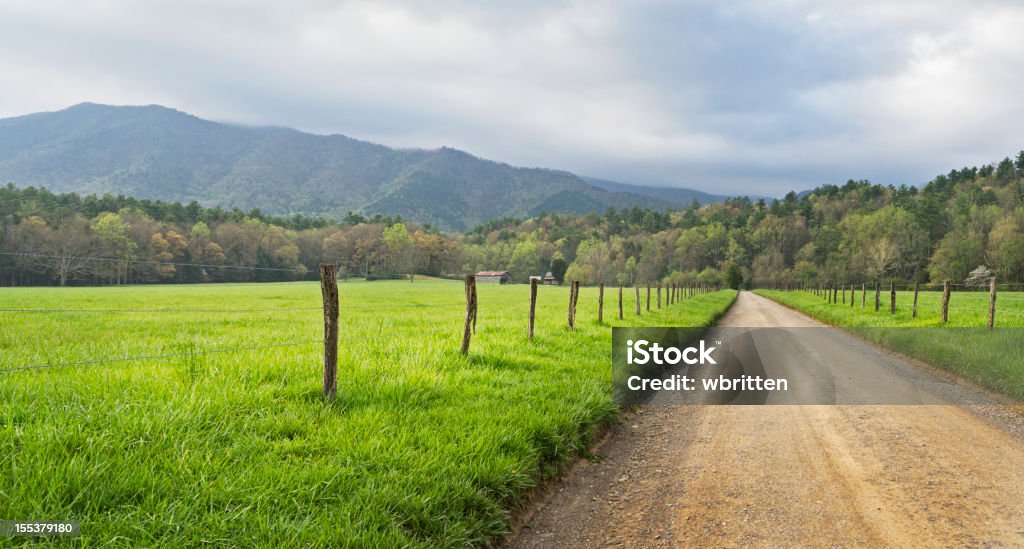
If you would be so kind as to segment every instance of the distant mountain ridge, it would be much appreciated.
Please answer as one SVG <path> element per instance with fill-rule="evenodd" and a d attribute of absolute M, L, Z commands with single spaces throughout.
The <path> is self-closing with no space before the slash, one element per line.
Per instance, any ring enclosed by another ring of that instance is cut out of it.
<path fill-rule="evenodd" d="M 109 193 L 247 209 L 258 208 L 267 213 L 320 215 L 337 218 L 350 211 L 396 215 L 449 230 L 464 230 L 488 220 L 508 216 L 530 216 L 542 211 L 580 213 L 632 206 L 660 209 L 686 207 L 695 196 L 702 204 L 726 198 L 696 191 L 633 186 L 600 180 L 588 181 L 566 171 L 516 167 L 479 158 L 455 149 L 396 149 L 339 135 L 316 135 L 279 127 L 251 127 L 213 122 L 158 105 L 124 107 L 83 103 L 63 110 L 0 119 L 0 182 L 41 186 L 56 192 Z"/>
<path fill-rule="evenodd" d="M 613 192 L 623 192 L 642 195 L 688 205 L 695 200 L 702 205 L 726 200 L 729 196 L 713 194 L 686 188 L 664 187 L 645 186 L 623 183 L 591 177 L 581 176 L 584 181 L 594 186 Z M 761 198 L 758 196 L 752 196 L 749 198 Z"/>

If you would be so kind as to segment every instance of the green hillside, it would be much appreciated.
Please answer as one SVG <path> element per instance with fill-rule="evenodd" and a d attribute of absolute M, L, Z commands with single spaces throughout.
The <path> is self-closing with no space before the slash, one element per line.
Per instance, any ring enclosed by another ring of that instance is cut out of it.
<path fill-rule="evenodd" d="M 0 120 L 0 180 L 23 187 L 31 185 L 62 192 L 123 194 L 145 199 L 157 199 L 249 210 L 255 207 L 272 214 L 305 214 L 340 218 L 350 211 L 368 214 L 396 215 L 449 230 L 464 230 L 488 220 L 508 216 L 525 216 L 540 212 L 584 213 L 634 205 L 658 210 L 683 205 L 676 200 L 633 193 L 608 191 L 591 185 L 570 172 L 532 168 L 520 168 L 482 159 L 454 149 L 421 150 L 395 149 L 338 135 L 313 135 L 286 128 L 241 126 L 211 122 L 161 106 L 117 107 L 84 103 L 61 111 L 35 114 Z"/>

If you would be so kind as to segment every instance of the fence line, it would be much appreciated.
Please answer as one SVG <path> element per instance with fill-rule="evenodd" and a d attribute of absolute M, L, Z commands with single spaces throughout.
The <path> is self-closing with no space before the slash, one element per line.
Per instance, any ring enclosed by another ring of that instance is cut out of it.
<path fill-rule="evenodd" d="M 173 309 L 169 308 L 163 309 L 0 309 L 0 313 L 237 313 L 260 312 L 277 312 L 307 310 L 320 310 L 320 307 L 294 307 L 290 308 L 264 308 L 242 309 Z"/>
<path fill-rule="evenodd" d="M 141 260 L 110 258 L 105 258 L 86 256 L 68 256 L 22 252 L 0 252 L 0 255 L 70 260 L 94 261 L 133 264 L 160 265 L 194 267 L 227 269 L 263 271 L 288 272 L 300 274 L 309 274 L 310 270 L 302 269 L 295 269 L 230 265 L 207 264 L 199 263 L 167 262 L 151 260 Z"/>
<path fill-rule="evenodd" d="M 154 359 L 164 359 L 168 358 L 237 352 L 282 347 L 306 345 L 320 343 L 324 340 L 306 341 L 230 348 L 224 349 L 215 349 L 200 351 L 194 351 L 113 358 L 50 364 L 38 364 L 4 369 L 0 369 L 0 373 L 28 370 L 56 368 L 84 365 L 91 365 L 120 362 L 130 362 Z"/>
<path fill-rule="evenodd" d="M 897 311 L 897 291 L 913 291 L 912 318 L 917 318 L 921 286 L 934 286 L 938 288 L 929 292 L 936 293 L 941 285 L 940 314 L 942 323 L 949 322 L 949 311 L 965 311 L 980 312 L 973 307 L 949 306 L 955 292 L 958 300 L 962 295 L 972 304 L 987 304 L 987 328 L 994 329 L 997 310 L 997 298 L 1003 301 L 1024 301 L 1021 297 L 1006 297 L 998 298 L 999 287 L 1016 287 L 1022 283 L 997 283 L 996 277 L 988 277 L 988 284 L 954 284 L 947 280 L 940 285 L 936 283 L 907 285 L 890 282 L 889 291 L 889 314 L 895 315 Z M 843 293 L 843 304 L 845 305 L 845 284 L 839 285 L 832 283 L 788 286 L 782 290 L 789 291 L 794 290 L 808 292 L 819 297 L 823 297 L 829 305 L 838 303 L 837 294 L 841 286 Z M 874 282 L 874 312 L 879 314 L 881 307 L 881 282 Z M 867 283 L 861 283 L 861 308 L 866 309 L 867 294 L 869 290 Z M 1002 311 L 998 314 L 1015 317 L 1024 317 L 1024 313 L 1012 311 Z M 851 283 L 851 308 L 855 301 L 854 284 Z M 934 303 L 932 296 L 925 294 L 926 301 Z M 987 296 L 988 300 L 971 299 L 978 296 Z M 957 287 L 970 289 L 952 292 Z"/>
<path fill-rule="evenodd" d="M 0 313 L 237 313 L 301 311 L 322 310 L 322 307 L 284 307 L 280 308 L 223 309 L 180 309 L 170 308 L 148 309 L 0 309 Z M 338 307 L 345 310 L 360 309 L 382 309 L 456 307 L 459 303 L 449 304 L 425 304 L 346 306 Z"/>
<path fill-rule="evenodd" d="M 139 355 L 102 359 L 56 363 L 40 363 L 24 366 L 0 369 L 0 373 L 6 373 L 27 370 L 47 369 L 74 366 L 124 362 L 140 362 L 140 361 L 215 354 L 235 353 L 282 347 L 291 347 L 324 343 L 322 339 L 305 341 L 296 341 L 283 343 L 210 349 L 206 350 L 154 354 L 150 355 Z M 418 338 L 423 335 L 423 331 L 417 334 L 407 334 L 401 335 L 389 334 L 371 335 L 338 339 L 339 342 L 390 339 L 390 340 Z M 440 333 L 438 330 L 430 334 Z"/>
<path fill-rule="evenodd" d="M 361 305 L 339 306 L 337 300 L 337 278 L 332 276 L 334 265 L 322 264 L 321 269 L 321 285 L 324 304 L 320 307 L 212 308 L 128 308 L 124 309 L 48 308 L 2 308 L 0 313 L 23 314 L 152 313 L 249 313 L 323 310 L 325 314 L 325 333 L 322 339 L 174 352 L 166 352 L 75 361 L 39 363 L 9 368 L 0 368 L 1 373 L 118 363 L 231 353 L 277 348 L 324 344 L 324 396 L 329 399 L 335 397 L 338 342 L 383 339 L 405 339 L 422 337 L 428 332 L 400 335 L 381 333 L 357 337 L 337 338 L 338 310 L 457 307 L 459 303 L 437 303 L 390 305 Z M 463 338 L 462 353 L 468 354 L 470 340 L 476 329 L 478 307 L 475 276 L 466 276 L 466 315 Z M 84 259 L 136 263 L 287 271 L 283 269 L 165 262 L 122 260 L 36 254 L 0 252 L 4 255 Z M 667 305 L 679 303 L 684 295 L 692 296 L 717 291 L 717 287 L 674 284 L 665 287 L 672 289 L 671 299 L 667 294 Z M 570 292 L 569 329 L 573 330 L 577 323 L 577 302 L 579 298 L 579 281 L 571 281 Z M 529 339 L 533 339 L 533 315 L 536 302 L 536 281 L 532 281 Z M 639 318 L 642 308 L 640 288 L 634 284 L 635 313 Z M 603 324 L 603 284 L 598 295 L 599 322 Z M 623 310 L 623 286 L 619 286 L 620 319 L 624 319 Z M 646 309 L 650 310 L 651 291 L 648 286 L 646 297 Z M 661 309 L 661 285 L 658 285 L 658 305 Z"/>

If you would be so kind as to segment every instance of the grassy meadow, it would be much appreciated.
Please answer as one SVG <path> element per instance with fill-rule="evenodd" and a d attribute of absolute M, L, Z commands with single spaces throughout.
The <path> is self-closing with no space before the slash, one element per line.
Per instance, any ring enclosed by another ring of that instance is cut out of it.
<path fill-rule="evenodd" d="M 340 282 L 341 305 L 338 398 L 330 403 L 321 399 L 322 319 L 319 283 L 237 284 L 76 288 L 0 288 L 0 486 L 0 520 L 81 520 L 83 537 L 72 541 L 83 545 L 360 546 L 446 546 L 488 543 L 507 531 L 509 515 L 529 489 L 586 448 L 594 433 L 617 417 L 611 401 L 611 325 L 707 325 L 736 298 L 732 290 L 702 295 L 634 318 L 632 292 L 626 294 L 626 321 L 617 321 L 616 291 L 606 292 L 605 325 L 597 324 L 597 288 L 581 288 L 575 333 L 566 329 L 568 287 L 539 287 L 535 342 L 526 340 L 529 286 L 478 284 L 478 325 L 468 358 L 459 354 L 465 300 L 461 281 Z M 139 356 L 160 358 L 24 369 L 13 369 Z M 90 309 L 82 312 L 17 312 L 10 309 Z M 32 543 L 33 538 L 10 538 L 4 542 Z"/>
<path fill-rule="evenodd" d="M 866 306 L 862 307 L 862 294 L 858 286 L 852 308 L 848 288 L 845 303 L 829 304 L 826 299 L 805 291 L 756 290 L 759 294 L 801 311 L 824 322 L 847 329 L 877 343 L 952 372 L 988 388 L 1024 401 L 1024 347 L 1021 343 L 1024 335 L 1024 292 L 998 292 L 995 329 L 989 330 L 987 325 L 989 292 L 953 291 L 950 299 L 948 324 L 941 321 L 942 291 L 923 291 L 919 292 L 917 317 L 913 318 L 913 291 L 897 291 L 897 307 L 895 315 L 890 313 L 890 295 L 887 287 L 882 291 L 880 310 L 875 313 L 873 289 L 868 291 Z"/>

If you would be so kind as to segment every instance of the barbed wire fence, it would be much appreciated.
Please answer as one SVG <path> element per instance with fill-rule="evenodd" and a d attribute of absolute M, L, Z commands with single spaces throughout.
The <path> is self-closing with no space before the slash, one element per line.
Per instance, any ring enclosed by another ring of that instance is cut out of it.
<path fill-rule="evenodd" d="M 950 319 L 950 311 L 977 312 L 987 310 L 986 327 L 990 329 L 995 327 L 997 312 L 997 301 L 1024 302 L 1024 297 L 1014 296 L 999 296 L 1000 289 L 1011 292 L 1024 290 L 1024 283 L 1012 282 L 998 282 L 996 276 L 989 276 L 985 281 L 969 283 L 954 283 L 948 280 L 938 283 L 898 283 L 892 280 L 884 289 L 881 282 L 854 284 L 825 283 L 812 285 L 792 285 L 776 288 L 785 291 L 799 291 L 808 292 L 825 299 L 828 304 L 856 307 L 858 301 L 863 311 L 872 305 L 876 313 L 881 312 L 885 301 L 889 315 L 895 315 L 898 309 L 898 292 L 913 292 L 911 308 L 911 319 L 917 319 L 923 289 L 930 300 L 934 293 L 941 291 L 941 298 L 939 304 L 939 312 L 942 324 L 948 323 Z M 954 294 L 958 294 L 966 298 L 977 296 L 987 296 L 987 300 L 968 299 L 967 303 L 975 306 L 951 306 Z M 1024 317 L 1024 312 L 999 309 L 999 316 Z M 883 294 L 888 294 L 887 299 L 883 299 Z M 849 301 L 847 301 L 847 291 L 849 291 Z M 858 291 L 861 296 L 857 301 Z"/>
<path fill-rule="evenodd" d="M 337 267 L 333 264 L 321 264 L 319 269 L 322 303 L 318 306 L 232 308 L 196 307 L 79 308 L 71 307 L 1 307 L 0 315 L 32 315 L 55 314 L 79 315 L 102 314 L 217 314 L 278 313 L 322 310 L 324 319 L 324 337 L 313 339 L 300 339 L 261 344 L 229 346 L 185 351 L 148 353 L 80 360 L 32 363 L 0 368 L 0 374 L 40 370 L 227 354 L 281 348 L 323 345 L 323 395 L 332 400 L 336 394 L 338 349 L 340 341 L 391 340 L 419 337 L 423 334 L 396 334 L 392 333 L 354 337 L 338 337 L 340 312 L 346 310 L 403 309 L 426 309 L 459 307 L 459 303 L 425 303 L 352 305 L 340 303 L 337 281 Z M 83 256 L 67 256 L 21 252 L 0 252 L 0 255 L 66 260 L 126 262 L 161 265 L 231 269 L 281 271 L 305 274 L 306 270 L 266 267 L 119 259 Z M 689 298 L 720 290 L 716 285 L 646 284 L 646 311 L 651 312 L 651 294 L 656 295 L 655 310 L 662 309 L 662 293 L 666 309 Z M 460 351 L 463 355 L 469 354 L 472 337 L 476 332 L 478 305 L 475 274 L 464 277 L 465 301 L 465 314 Z M 579 280 L 568 281 L 569 293 L 567 331 L 574 332 L 578 318 Z M 531 278 L 527 337 L 532 343 L 535 330 L 535 315 L 537 303 L 537 278 Z M 641 317 L 643 308 L 640 285 L 633 285 L 634 317 Z M 597 322 L 604 325 L 604 283 L 599 288 Z M 620 285 L 618 295 L 619 318 L 624 319 L 624 285 Z"/>

